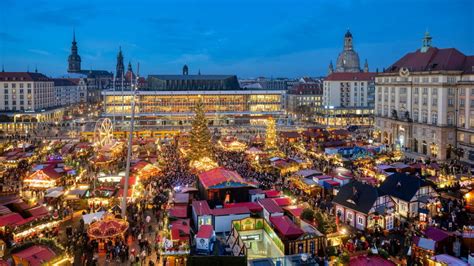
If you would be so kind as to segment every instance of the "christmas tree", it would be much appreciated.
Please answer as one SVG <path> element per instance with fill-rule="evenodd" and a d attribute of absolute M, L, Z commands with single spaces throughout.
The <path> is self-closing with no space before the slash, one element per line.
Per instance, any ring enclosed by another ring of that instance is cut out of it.
<path fill-rule="evenodd" d="M 265 149 L 268 150 L 274 150 L 277 148 L 277 144 L 276 125 L 275 121 L 271 116 L 267 121 L 266 135 L 265 142 Z"/>
<path fill-rule="evenodd" d="M 197 103 L 195 107 L 195 115 L 194 119 L 192 123 L 192 129 L 190 133 L 190 156 L 191 161 L 199 161 L 207 157 L 209 159 L 213 159 L 213 146 L 211 140 L 211 135 L 210 131 L 208 127 L 208 122 L 205 116 L 204 105 L 201 99 Z"/>

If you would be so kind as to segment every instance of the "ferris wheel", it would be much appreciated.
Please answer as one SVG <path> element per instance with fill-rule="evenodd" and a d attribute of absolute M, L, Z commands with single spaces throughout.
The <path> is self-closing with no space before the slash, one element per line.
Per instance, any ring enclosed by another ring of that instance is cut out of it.
<path fill-rule="evenodd" d="M 113 125 L 110 119 L 108 118 L 101 118 L 96 122 L 94 132 L 94 143 L 99 147 L 101 147 L 112 144 L 113 138 Z"/>

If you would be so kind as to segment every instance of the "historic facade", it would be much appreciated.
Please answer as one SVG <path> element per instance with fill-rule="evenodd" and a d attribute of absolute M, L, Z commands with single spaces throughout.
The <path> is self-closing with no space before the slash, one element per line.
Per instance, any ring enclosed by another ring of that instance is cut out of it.
<path fill-rule="evenodd" d="M 324 81 L 323 89 L 322 106 L 318 111 L 317 116 L 317 122 L 323 125 L 334 127 L 367 126 L 369 127 L 373 125 L 374 94 L 375 90 L 375 73 L 370 73 L 367 60 L 365 62 L 363 71 L 360 67 L 359 54 L 353 49 L 353 37 L 349 30 L 344 37 L 344 44 L 343 51 L 339 54 L 335 71 L 331 62 L 329 66 L 328 76 Z"/>
<path fill-rule="evenodd" d="M 472 163 L 473 157 L 469 158 L 469 154 L 473 155 L 474 136 L 473 138 L 474 120 L 471 114 L 474 107 L 473 95 L 474 71 L 474 56 L 467 56 L 453 48 L 440 48 L 432 47 L 430 34 L 426 33 L 421 48 L 402 57 L 382 73 L 378 74 L 376 80 L 376 127 L 380 141 L 395 148 L 410 151 L 418 157 L 427 157 L 440 160 L 452 159 L 459 154 L 454 149 L 461 148 L 461 160 Z"/>

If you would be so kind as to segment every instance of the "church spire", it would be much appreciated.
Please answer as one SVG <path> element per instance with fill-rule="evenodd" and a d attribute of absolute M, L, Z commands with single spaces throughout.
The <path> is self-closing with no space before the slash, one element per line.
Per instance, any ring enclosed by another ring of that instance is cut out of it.
<path fill-rule="evenodd" d="M 38 73 L 38 69 L 36 64 L 35 67 L 35 73 Z"/>
<path fill-rule="evenodd" d="M 130 61 L 129 60 L 127 71 L 132 72 L 133 72 L 132 69 L 132 65 Z"/>
<path fill-rule="evenodd" d="M 187 65 L 185 64 L 183 67 L 182 74 L 184 75 L 188 75 L 189 69 Z"/>
<path fill-rule="evenodd" d="M 328 69 L 328 75 L 333 73 L 334 71 L 334 69 L 333 64 L 331 59 Z"/>
<path fill-rule="evenodd" d="M 120 45 L 119 50 L 117 57 L 116 72 L 116 77 L 120 79 L 122 79 L 123 75 L 125 74 L 124 71 L 123 54 Z"/>
<path fill-rule="evenodd" d="M 369 68 L 367 59 L 365 59 L 364 68 L 364 72 L 369 72 Z"/>
<path fill-rule="evenodd" d="M 68 72 L 71 73 L 76 73 L 81 71 L 81 59 L 78 53 L 78 49 L 76 40 L 75 35 L 75 29 L 73 29 L 73 38 L 71 48 L 71 52 L 68 58 Z"/>

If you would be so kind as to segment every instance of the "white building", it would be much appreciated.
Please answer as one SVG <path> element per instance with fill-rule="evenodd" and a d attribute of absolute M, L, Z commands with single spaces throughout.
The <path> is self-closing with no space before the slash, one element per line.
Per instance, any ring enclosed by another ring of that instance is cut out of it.
<path fill-rule="evenodd" d="M 40 73 L 18 72 L 0 72 L 0 111 L 12 112 L 23 111 L 28 111 L 32 112 L 55 107 L 56 103 L 54 84 L 53 80 Z"/>
<path fill-rule="evenodd" d="M 431 38 L 427 32 L 424 39 L 422 48 L 404 56 L 382 73 L 378 74 L 376 80 L 376 128 L 380 133 L 379 138 L 381 142 L 418 154 L 423 157 L 429 157 L 440 160 L 446 160 L 454 157 L 454 149 L 457 145 L 466 151 L 473 152 L 469 145 L 474 144 L 474 138 L 470 141 L 474 127 L 474 121 L 471 115 L 474 105 L 472 87 L 473 83 L 474 63 L 473 56 L 467 56 L 453 48 L 440 49 L 431 46 Z M 469 162 L 469 155 L 464 155 L 463 159 Z"/>
<path fill-rule="evenodd" d="M 68 106 L 73 105 L 79 103 L 85 103 L 87 94 L 87 86 L 84 84 L 80 86 L 81 79 L 53 79 L 55 88 L 56 98 L 56 106 Z"/>

